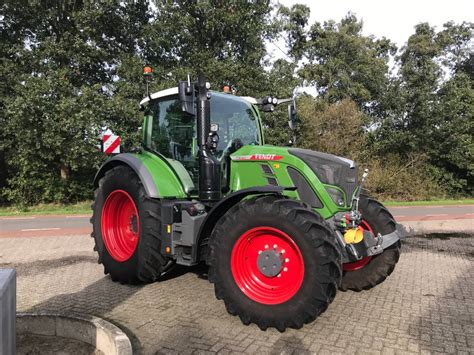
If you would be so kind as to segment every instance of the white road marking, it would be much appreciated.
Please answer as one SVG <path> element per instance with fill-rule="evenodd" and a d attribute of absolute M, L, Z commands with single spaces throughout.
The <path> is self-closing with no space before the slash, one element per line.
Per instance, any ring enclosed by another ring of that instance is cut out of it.
<path fill-rule="evenodd" d="M 0 217 L 0 220 L 29 220 L 34 219 L 37 217 Z"/>
<path fill-rule="evenodd" d="M 53 228 L 38 228 L 28 229 L 24 229 L 20 230 L 23 232 L 34 231 L 46 231 L 55 230 L 59 230 L 62 228 L 58 228 L 57 227 Z"/>
<path fill-rule="evenodd" d="M 428 217 L 432 217 L 443 216 L 447 216 L 450 214 L 429 214 L 425 216 Z"/>

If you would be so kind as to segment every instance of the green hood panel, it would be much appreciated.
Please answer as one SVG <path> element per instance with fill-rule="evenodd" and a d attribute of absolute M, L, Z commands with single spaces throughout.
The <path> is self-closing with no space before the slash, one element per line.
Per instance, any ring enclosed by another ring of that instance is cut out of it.
<path fill-rule="evenodd" d="M 286 187 L 293 187 L 294 185 L 288 171 L 289 166 L 301 174 L 316 194 L 324 207 L 314 209 L 324 218 L 328 218 L 337 212 L 346 209 L 336 205 L 328 193 L 324 185 L 318 178 L 310 167 L 300 158 L 290 153 L 288 147 L 276 147 L 268 145 L 260 146 L 245 146 L 240 149 L 231 155 L 231 175 L 230 188 L 231 192 L 255 186 L 263 186 L 275 184 Z M 294 199 L 301 199 L 297 191 L 285 191 L 285 195 Z"/>

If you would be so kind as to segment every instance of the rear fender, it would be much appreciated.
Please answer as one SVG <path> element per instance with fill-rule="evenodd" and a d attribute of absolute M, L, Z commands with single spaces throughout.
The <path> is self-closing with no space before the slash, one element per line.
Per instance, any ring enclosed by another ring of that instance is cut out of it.
<path fill-rule="evenodd" d="M 109 170 L 119 165 L 125 165 L 129 167 L 136 173 L 143 185 L 147 196 L 151 198 L 164 198 L 168 197 L 181 198 L 185 198 L 187 195 L 181 182 L 172 168 L 164 161 L 160 157 L 147 153 L 134 154 L 130 153 L 124 153 L 115 156 L 104 163 L 97 173 L 94 179 L 94 188 L 98 187 L 99 181 L 105 174 Z"/>

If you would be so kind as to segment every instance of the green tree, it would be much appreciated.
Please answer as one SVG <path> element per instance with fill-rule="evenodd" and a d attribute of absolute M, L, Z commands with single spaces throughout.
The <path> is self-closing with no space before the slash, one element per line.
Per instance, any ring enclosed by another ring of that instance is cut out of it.
<path fill-rule="evenodd" d="M 399 76 L 393 80 L 397 85 L 398 106 L 393 115 L 387 118 L 378 132 L 377 144 L 382 146 L 382 153 L 396 151 L 403 156 L 413 153 L 425 154 L 431 166 L 431 172 L 451 192 L 469 192 L 473 173 L 472 167 L 473 147 L 472 143 L 473 127 L 473 81 L 471 69 L 472 53 L 473 25 L 468 23 L 459 24 L 447 23 L 439 33 L 427 23 L 418 25 L 398 58 L 400 69 Z"/>
<path fill-rule="evenodd" d="M 0 128 L 0 191 L 2 191 L 6 185 L 8 176 L 10 175 L 11 168 L 8 163 L 10 151 L 11 141 L 7 136 L 4 129 L 9 119 L 6 113 L 5 106 L 9 99 L 15 96 L 15 92 L 12 89 L 17 80 L 18 76 L 26 70 L 27 66 L 21 52 L 24 45 L 23 40 L 27 35 L 29 31 L 29 25 L 37 20 L 31 12 L 26 11 L 22 11 L 22 7 L 27 3 L 21 0 L 17 6 L 13 3 L 7 1 L 0 4 Z M 4 200 L 0 192 L 0 203 Z"/>
<path fill-rule="evenodd" d="M 130 118 L 126 118 L 128 103 L 121 100 L 128 95 L 117 74 L 122 67 L 122 60 L 128 55 L 135 56 L 136 49 L 140 46 L 138 28 L 148 24 L 147 3 L 125 3 L 118 5 L 108 2 L 95 3 L 90 1 L 60 2 L 37 1 L 19 2 L 9 1 L 3 8 L 6 14 L 3 26 L 8 30 L 15 29 L 19 35 L 15 37 L 15 53 L 10 56 L 10 65 L 25 69 L 21 72 L 15 71 L 15 77 L 9 81 L 8 87 L 12 94 L 5 99 L 4 104 L 6 116 L 4 130 L 5 148 L 9 170 L 9 186 L 2 192 L 10 200 L 23 203 L 34 203 L 46 201 L 69 201 L 91 196 L 91 176 L 103 158 L 98 147 L 100 132 L 104 126 L 115 128 L 127 138 Z M 8 67 L 2 63 L 3 72 Z M 135 130 L 138 122 L 134 122 Z"/>
<path fill-rule="evenodd" d="M 169 77 L 168 81 L 158 82 L 157 88 L 162 88 L 158 85 L 169 85 L 185 78 L 188 73 L 194 76 L 200 71 L 206 74 L 214 89 L 219 90 L 225 82 L 236 86 L 238 95 L 259 94 L 266 88 L 266 74 L 263 68 L 266 52 L 264 40 L 274 35 L 274 28 L 270 22 L 271 5 L 269 1 L 242 1 L 232 2 L 219 0 L 199 1 L 165 1 L 155 0 L 156 10 L 152 21 L 147 29 L 144 51 L 146 57 L 162 76 Z"/>
<path fill-rule="evenodd" d="M 310 9 L 308 6 L 300 4 L 295 4 L 289 8 L 285 6 L 280 6 L 277 13 L 277 17 L 275 20 L 278 24 L 280 32 L 282 32 L 288 48 L 288 54 L 297 61 L 301 60 L 305 54 L 307 43 L 308 31 L 307 27 L 310 15 Z"/>
<path fill-rule="evenodd" d="M 473 140 L 474 134 L 474 82 L 468 73 L 458 72 L 443 85 L 438 94 L 438 100 L 436 106 L 436 122 L 430 138 L 431 156 L 432 163 L 436 169 L 436 175 L 449 186 L 450 190 L 454 192 L 464 191 L 472 195 L 474 183 L 474 144 Z"/>
<path fill-rule="evenodd" d="M 302 58 L 302 66 L 297 74 L 303 79 L 305 84 L 316 88 L 319 96 L 332 103 L 348 98 L 356 102 L 363 111 L 376 117 L 384 114 L 383 98 L 389 87 L 388 67 L 389 57 L 395 53 L 396 49 L 395 45 L 386 38 L 378 39 L 362 34 L 363 23 L 350 13 L 338 23 L 331 20 L 323 23 L 316 22 L 306 29 L 309 13 L 307 8 L 296 5 L 289 9 L 283 7 L 280 11 L 290 54 L 297 60 Z"/>
<path fill-rule="evenodd" d="M 203 70 L 217 89 L 225 82 L 235 85 L 241 95 L 267 93 L 270 86 L 269 74 L 263 69 L 266 55 L 264 40 L 271 37 L 276 29 L 271 22 L 269 1 L 251 2 L 197 1 L 155 1 L 153 7 L 147 2 L 126 2 L 122 3 L 82 1 L 70 2 L 56 2 L 36 0 L 15 2 L 8 0 L 2 6 L 2 60 L 0 72 L 5 78 L 1 103 L 3 109 L 0 121 L 5 126 L 1 133 L 0 165 L 6 165 L 8 186 L 2 189 L 2 195 L 10 200 L 31 203 L 47 201 L 68 201 L 90 196 L 93 172 L 104 158 L 98 150 L 98 139 L 103 128 L 107 126 L 121 135 L 126 148 L 139 144 L 137 130 L 142 122 L 137 103 L 143 96 L 144 86 L 140 68 L 146 63 L 155 65 L 157 74 L 152 85 L 153 90 L 176 85 L 176 81 Z"/>
<path fill-rule="evenodd" d="M 273 63 L 272 68 L 268 71 L 267 84 L 269 87 L 265 95 L 271 95 L 278 98 L 289 98 L 293 97 L 295 88 L 299 84 L 300 80 L 295 75 L 296 64 L 283 59 L 279 59 Z M 287 145 L 292 138 L 293 134 L 289 131 L 288 121 L 287 104 L 283 104 L 277 107 L 274 113 L 262 113 L 262 116 L 265 127 L 265 135 L 266 143 L 277 145 Z"/>

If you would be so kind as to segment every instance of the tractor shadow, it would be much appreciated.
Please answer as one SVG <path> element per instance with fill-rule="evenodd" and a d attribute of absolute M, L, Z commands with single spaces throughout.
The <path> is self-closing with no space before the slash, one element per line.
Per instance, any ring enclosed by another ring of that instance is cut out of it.
<path fill-rule="evenodd" d="M 307 349 L 300 338 L 292 335 L 287 335 L 283 334 L 273 345 L 270 353 L 271 355 L 284 354 L 312 354 L 312 352 Z"/>
<path fill-rule="evenodd" d="M 147 284 L 128 285 L 115 282 L 108 275 L 88 285 L 79 291 L 71 293 L 61 293 L 33 306 L 25 311 L 29 313 L 53 313 L 58 312 L 62 314 L 87 314 L 97 316 L 106 320 L 117 326 L 125 332 L 130 339 L 135 353 L 141 353 L 143 348 L 138 338 L 124 323 L 121 319 L 115 320 L 108 317 L 111 311 L 123 304 L 138 292 L 144 288 Z M 82 256 L 72 256 L 55 260 L 37 261 L 23 264 L 15 265 L 19 274 L 23 276 L 31 276 L 40 272 L 50 272 L 57 268 L 66 267 L 77 264 L 92 264 L 96 265 L 97 261 L 96 257 Z M 157 283 L 165 283 L 181 277 L 187 274 L 195 274 L 197 278 L 207 280 L 207 267 L 204 263 L 191 267 L 176 265 L 160 277 Z M 13 266 L 9 264 L 2 264 L 2 267 Z"/>
<path fill-rule="evenodd" d="M 162 282 L 169 281 L 190 273 L 196 275 L 199 279 L 208 280 L 208 266 L 203 262 L 199 264 L 191 267 L 181 265 L 177 265 L 173 266 L 170 270 L 163 274 L 157 282 Z"/>
<path fill-rule="evenodd" d="M 121 304 L 125 302 L 143 287 L 142 285 L 123 285 L 119 283 L 113 282 L 109 276 L 106 276 L 89 285 L 77 292 L 59 294 L 48 299 L 28 309 L 26 312 L 31 313 L 40 313 L 57 312 L 63 314 L 86 314 L 96 316 L 104 319 L 117 326 L 127 334 L 132 344 L 133 349 L 141 352 L 142 346 L 136 335 L 121 322 L 120 323 L 108 317 L 107 314 Z"/>

